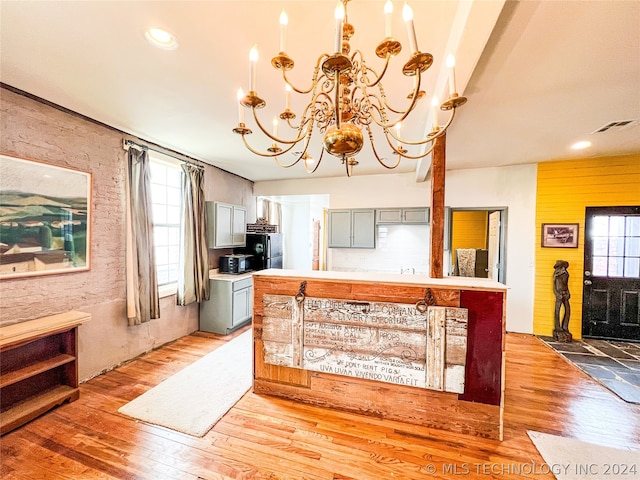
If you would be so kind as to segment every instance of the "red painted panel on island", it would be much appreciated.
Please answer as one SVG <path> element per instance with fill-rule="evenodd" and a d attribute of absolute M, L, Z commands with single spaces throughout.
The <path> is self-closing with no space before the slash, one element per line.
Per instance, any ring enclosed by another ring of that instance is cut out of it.
<path fill-rule="evenodd" d="M 465 384 L 465 393 L 457 396 L 461 400 L 484 403 L 494 405 L 500 405 L 501 393 L 503 328 L 502 324 L 503 310 L 503 292 L 472 291 L 462 290 L 460 300 L 460 307 L 468 309 L 468 326 L 467 349 Z"/>

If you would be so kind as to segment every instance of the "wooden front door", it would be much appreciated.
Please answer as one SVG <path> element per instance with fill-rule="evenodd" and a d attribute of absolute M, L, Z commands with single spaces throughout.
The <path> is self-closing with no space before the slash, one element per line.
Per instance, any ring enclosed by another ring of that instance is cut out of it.
<path fill-rule="evenodd" d="M 626 207 L 586 207 L 585 232 L 583 294 L 583 337 L 591 337 L 640 341 L 640 205 Z"/>

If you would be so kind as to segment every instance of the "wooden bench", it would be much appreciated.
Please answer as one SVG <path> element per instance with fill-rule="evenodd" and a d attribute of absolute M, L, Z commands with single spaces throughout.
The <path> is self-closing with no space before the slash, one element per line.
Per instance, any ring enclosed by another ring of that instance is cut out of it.
<path fill-rule="evenodd" d="M 66 401 L 73 401 L 79 398 L 77 352 L 77 329 L 79 325 L 90 320 L 92 315 L 83 312 L 71 311 L 64 313 L 40 318 L 15 324 L 0 327 L 0 435 L 7 433 Z"/>

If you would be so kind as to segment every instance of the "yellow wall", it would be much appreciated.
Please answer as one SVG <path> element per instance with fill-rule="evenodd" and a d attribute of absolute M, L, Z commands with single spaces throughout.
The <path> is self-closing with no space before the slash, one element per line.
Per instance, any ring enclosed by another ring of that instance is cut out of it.
<path fill-rule="evenodd" d="M 452 252 L 459 248 L 487 249 L 488 211 L 478 211 L 456 211 L 452 212 Z"/>
<path fill-rule="evenodd" d="M 551 336 L 553 332 L 555 297 L 552 290 L 553 267 L 556 260 L 560 259 L 568 261 L 570 278 L 569 282 L 571 313 L 569 329 L 575 338 L 581 338 L 582 320 L 582 288 L 584 256 L 584 227 L 586 207 L 626 205 L 640 205 L 640 154 L 632 155 L 568 161 L 538 163 L 536 218 L 537 234 L 535 293 L 534 300 L 534 334 Z M 579 223 L 579 235 L 578 248 L 542 248 L 540 239 L 542 223 Z"/>

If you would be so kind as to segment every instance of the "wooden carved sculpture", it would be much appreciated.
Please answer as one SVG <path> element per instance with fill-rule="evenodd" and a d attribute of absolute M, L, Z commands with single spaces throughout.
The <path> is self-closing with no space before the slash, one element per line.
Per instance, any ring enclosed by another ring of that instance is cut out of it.
<path fill-rule="evenodd" d="M 557 260 L 554 265 L 553 284 L 553 290 L 556 298 L 555 302 L 554 327 L 553 336 L 555 340 L 568 343 L 572 341 L 572 335 L 569 331 L 568 327 L 571 313 L 569 300 L 570 294 L 568 286 L 569 274 L 567 270 L 569 263 L 564 260 Z M 560 312 L 562 307 L 564 307 L 562 322 L 560 319 Z"/>

